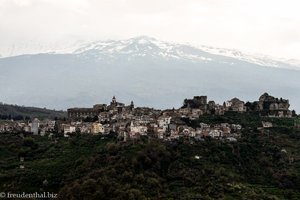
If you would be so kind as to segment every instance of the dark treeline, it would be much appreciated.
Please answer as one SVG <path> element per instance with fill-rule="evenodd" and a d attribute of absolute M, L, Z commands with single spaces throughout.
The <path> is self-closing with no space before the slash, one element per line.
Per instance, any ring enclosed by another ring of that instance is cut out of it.
<path fill-rule="evenodd" d="M 236 142 L 228 142 L 208 138 L 203 141 L 199 142 L 184 137 L 172 142 L 167 142 L 154 138 L 142 137 L 138 140 L 130 140 L 124 143 L 118 139 L 116 134 L 104 135 L 75 134 L 68 139 L 55 134 L 52 138 L 28 135 L 21 137 L 17 134 L 0 134 L 0 167 L 1 171 L 0 182 L 0 190 L 14 192 L 23 191 L 27 192 L 46 191 L 57 193 L 61 199 L 78 199 L 82 200 L 107 199 L 227 199 L 299 199 L 300 177 L 299 149 L 300 143 L 300 130 L 292 127 L 274 127 L 264 132 L 254 129 L 243 130 L 241 138 Z M 19 165 L 24 165 L 24 169 L 20 169 Z M 25 159 L 22 163 L 19 158 Z"/>
<path fill-rule="evenodd" d="M 26 120 L 31 118 L 31 119 L 36 117 L 39 118 L 48 118 L 53 119 L 56 117 L 60 118 L 67 117 L 67 113 L 63 111 L 60 111 L 52 110 L 44 108 L 28 107 L 13 105 L 5 104 L 1 103 L 3 104 L 0 104 L 0 119 L 5 120 L 12 120 L 10 119 L 17 120 Z"/>

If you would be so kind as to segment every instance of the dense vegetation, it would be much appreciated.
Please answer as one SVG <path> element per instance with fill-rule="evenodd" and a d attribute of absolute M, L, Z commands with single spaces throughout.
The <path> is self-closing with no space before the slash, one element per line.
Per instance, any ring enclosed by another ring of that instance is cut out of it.
<path fill-rule="evenodd" d="M 9 119 L 20 120 L 34 118 L 36 117 L 41 119 L 46 118 L 54 119 L 55 118 L 62 118 L 67 117 L 67 113 L 62 111 L 51 110 L 44 108 L 28 107 L 13 105 L 6 104 L 0 103 L 0 120 L 11 120 Z"/>
<path fill-rule="evenodd" d="M 61 199 L 185 199 L 193 198 L 206 199 L 300 199 L 300 131 L 291 127 L 283 126 L 269 129 L 263 133 L 254 129 L 247 129 L 243 131 L 241 139 L 234 143 L 225 142 L 221 140 L 206 139 L 200 142 L 194 142 L 186 138 L 182 138 L 175 142 L 165 142 L 156 139 L 142 138 L 138 141 L 132 141 L 125 143 L 117 140 L 114 134 L 107 136 L 77 135 L 70 138 L 65 138 L 58 136 L 52 138 L 27 135 L 27 136 L 7 134 L 0 135 L 0 191 L 18 192 L 23 191 L 27 192 L 46 191 L 58 193 Z M 24 162 L 20 161 L 19 157 L 24 157 Z M 20 164 L 24 165 L 25 169 L 20 169 Z"/>

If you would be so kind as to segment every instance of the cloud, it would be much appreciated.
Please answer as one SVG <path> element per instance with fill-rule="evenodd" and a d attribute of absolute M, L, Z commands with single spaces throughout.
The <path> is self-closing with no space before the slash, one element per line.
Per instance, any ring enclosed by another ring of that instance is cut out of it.
<path fill-rule="evenodd" d="M 300 58 L 300 51 L 299 47 L 300 17 L 298 10 L 300 2 L 293 0 L 254 0 L 250 1 L 246 0 L 151 0 L 0 0 L 0 46 L 0 54 L 4 43 L 8 45 L 14 43 L 35 40 L 46 42 L 66 39 L 85 39 L 89 40 L 96 39 L 116 39 L 132 37 L 138 35 L 147 35 L 166 40 L 196 44 L 202 44 L 220 47 L 241 49 L 245 51 L 269 54 L 277 57 Z"/>
<path fill-rule="evenodd" d="M 13 0 L 14 4 L 16 4 L 18 6 L 28 6 L 33 2 L 30 0 Z"/>

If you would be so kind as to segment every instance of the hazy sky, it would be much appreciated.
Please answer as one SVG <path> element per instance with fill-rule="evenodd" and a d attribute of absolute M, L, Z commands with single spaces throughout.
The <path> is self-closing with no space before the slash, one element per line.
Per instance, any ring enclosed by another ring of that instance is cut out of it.
<path fill-rule="evenodd" d="M 81 39 L 85 40 L 104 39 L 122 39 L 142 35 L 148 35 L 159 39 L 183 43 L 200 44 L 226 48 L 234 48 L 249 52 L 262 53 L 279 57 L 300 59 L 300 0 L 294 0 L 0 0 L 0 47 L 4 48 L 13 44 L 17 45 L 23 43 L 34 43 L 38 42 L 47 44 L 59 41 L 69 42 Z"/>

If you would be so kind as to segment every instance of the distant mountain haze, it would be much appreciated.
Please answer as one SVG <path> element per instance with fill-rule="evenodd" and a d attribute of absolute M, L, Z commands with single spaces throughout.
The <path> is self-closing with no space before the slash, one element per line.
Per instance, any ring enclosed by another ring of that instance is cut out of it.
<path fill-rule="evenodd" d="M 143 36 L 125 40 L 115 41 L 115 40 L 84 43 L 62 50 L 39 54 L 23 55 L 0 58 L 0 101 L 7 103 L 61 109 L 65 109 L 69 107 L 89 107 L 97 103 L 108 103 L 113 95 L 117 96 L 117 100 L 129 104 L 132 99 L 137 106 L 148 106 L 158 108 L 165 108 L 180 107 L 184 99 L 199 95 L 207 95 L 209 100 L 214 100 L 218 103 L 237 97 L 245 101 L 256 101 L 262 93 L 267 92 L 273 96 L 290 99 L 291 108 L 300 111 L 300 72 L 297 61 L 278 61 L 265 56 L 251 56 L 238 51 L 205 47 L 195 47 L 188 45 L 176 44 L 160 41 L 149 37 Z"/>

